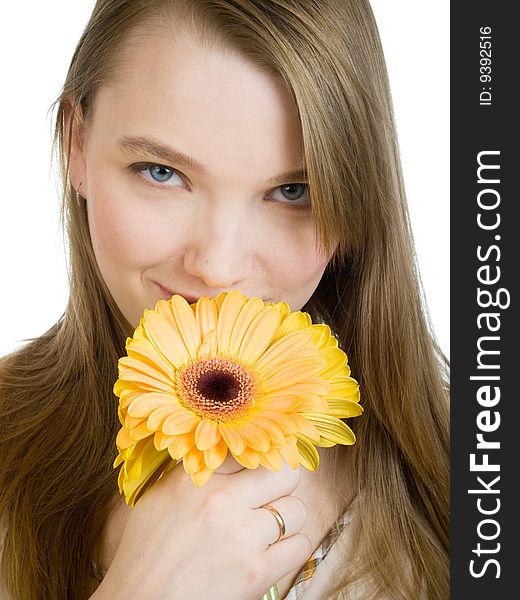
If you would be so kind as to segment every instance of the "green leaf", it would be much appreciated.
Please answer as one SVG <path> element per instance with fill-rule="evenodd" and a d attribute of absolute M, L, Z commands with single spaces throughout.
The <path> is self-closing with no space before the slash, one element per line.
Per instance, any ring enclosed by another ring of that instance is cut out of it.
<path fill-rule="evenodd" d="M 278 589 L 276 585 L 272 587 L 268 590 L 268 591 L 262 598 L 262 600 L 280 600 L 280 597 Z"/>

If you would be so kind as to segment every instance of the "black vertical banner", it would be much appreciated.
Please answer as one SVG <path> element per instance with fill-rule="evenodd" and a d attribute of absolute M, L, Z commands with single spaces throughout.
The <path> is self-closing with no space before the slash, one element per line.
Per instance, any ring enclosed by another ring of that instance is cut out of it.
<path fill-rule="evenodd" d="M 451 274 L 452 296 L 451 377 L 452 503 L 451 596 L 453 600 L 520 598 L 518 579 L 520 572 L 520 493 L 517 489 L 520 476 L 518 461 L 520 454 L 520 329 L 519 325 L 520 225 L 520 155 L 517 144 L 520 140 L 518 86 L 520 79 L 520 30 L 513 12 L 515 2 L 451 2 Z"/>

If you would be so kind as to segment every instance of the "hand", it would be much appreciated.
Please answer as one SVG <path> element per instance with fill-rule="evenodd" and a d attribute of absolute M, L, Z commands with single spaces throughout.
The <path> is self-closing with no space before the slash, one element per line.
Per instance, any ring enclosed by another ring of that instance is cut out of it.
<path fill-rule="evenodd" d="M 203 487 L 196 487 L 180 465 L 163 477 L 138 501 L 127 522 L 120 544 L 107 574 L 91 600 L 129 600 L 205 600 L 222 598 L 228 600 L 259 600 L 270 587 L 303 564 L 312 551 L 309 539 L 301 533 L 307 514 L 303 501 L 290 495 L 299 483 L 301 473 L 284 464 L 280 472 L 272 472 L 262 468 L 232 472 L 234 468 L 229 461 Z M 284 538 L 278 542 L 279 528 L 274 515 L 260 506 L 267 503 L 276 508 L 285 520 L 286 530 Z"/>

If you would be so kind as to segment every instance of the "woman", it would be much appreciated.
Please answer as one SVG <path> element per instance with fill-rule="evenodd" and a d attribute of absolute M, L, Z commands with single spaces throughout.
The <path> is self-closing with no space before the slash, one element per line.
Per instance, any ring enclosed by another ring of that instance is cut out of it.
<path fill-rule="evenodd" d="M 448 598 L 448 410 L 445 362 L 429 331 L 416 274 L 384 61 L 370 6 L 363 0 L 291 1 L 99 0 L 76 50 L 58 105 L 56 135 L 64 181 L 64 211 L 70 242 L 70 300 L 63 318 L 46 334 L 1 361 L 0 513 L 4 531 L 2 569 L 7 598 L 24 598 L 218 598 L 257 599 L 274 583 L 286 598 Z M 354 447 L 326 449 L 319 471 L 238 471 L 229 463 L 207 485 L 196 489 L 178 468 L 159 480 L 131 510 L 115 492 L 114 441 L 119 425 L 113 392 L 117 361 L 143 310 L 178 292 L 189 301 L 235 288 L 267 300 L 283 300 L 332 327 L 361 386 L 364 415 L 351 424 L 359 440 Z M 274 506 L 287 525 L 284 538 L 276 542 L 278 526 L 265 504 Z M 309 573 L 307 559 L 316 550 L 328 555 Z"/>

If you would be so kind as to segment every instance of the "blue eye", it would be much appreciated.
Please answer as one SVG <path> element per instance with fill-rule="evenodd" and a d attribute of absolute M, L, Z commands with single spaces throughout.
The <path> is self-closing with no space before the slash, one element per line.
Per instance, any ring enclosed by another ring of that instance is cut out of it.
<path fill-rule="evenodd" d="M 276 188 L 275 193 L 279 191 L 281 192 L 281 197 L 274 197 L 274 200 L 291 206 L 300 207 L 308 207 L 311 203 L 308 184 L 300 183 L 290 183 Z"/>
<path fill-rule="evenodd" d="M 289 200 L 299 200 L 301 196 L 302 196 L 306 189 L 306 184 L 288 184 L 280 188 L 283 192 L 285 197 Z"/>
<path fill-rule="evenodd" d="M 154 185 L 161 184 L 169 184 L 160 186 L 165 188 L 176 187 L 184 187 L 184 181 L 181 174 L 176 169 L 163 165 L 155 163 L 136 163 L 129 167 L 130 171 L 137 174 L 148 182 Z M 179 181 L 174 180 L 176 175 Z"/>
<path fill-rule="evenodd" d="M 154 180 L 161 183 L 168 181 L 172 177 L 174 170 L 168 167 L 160 165 L 153 165 L 147 169 Z"/>

